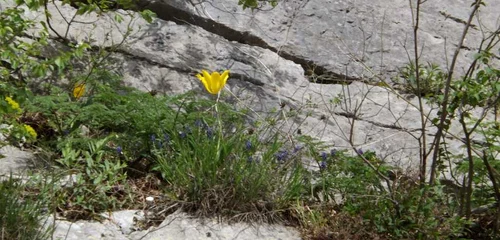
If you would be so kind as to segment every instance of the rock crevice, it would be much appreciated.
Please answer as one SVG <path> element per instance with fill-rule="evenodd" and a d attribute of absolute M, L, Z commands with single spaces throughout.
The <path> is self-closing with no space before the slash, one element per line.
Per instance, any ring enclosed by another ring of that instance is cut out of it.
<path fill-rule="evenodd" d="M 355 81 L 360 81 L 361 78 L 356 77 L 345 74 L 330 71 L 324 67 L 312 61 L 295 54 L 273 47 L 261 38 L 248 31 L 239 31 L 224 24 L 210 19 L 201 17 L 195 14 L 185 11 L 181 8 L 173 5 L 169 2 L 152 0 L 143 0 L 138 4 L 140 9 L 144 10 L 146 9 L 155 12 L 158 18 L 167 21 L 171 21 L 180 24 L 185 24 L 194 25 L 202 28 L 207 31 L 222 37 L 229 41 L 234 41 L 239 43 L 262 48 L 267 49 L 277 54 L 283 58 L 291 61 L 301 66 L 304 70 L 305 75 L 311 82 L 329 84 L 349 84 Z"/>

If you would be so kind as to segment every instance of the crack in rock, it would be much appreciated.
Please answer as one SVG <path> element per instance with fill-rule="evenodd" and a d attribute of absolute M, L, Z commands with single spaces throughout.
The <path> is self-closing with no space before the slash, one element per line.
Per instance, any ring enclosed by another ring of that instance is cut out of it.
<path fill-rule="evenodd" d="M 124 55 L 125 56 L 129 57 L 132 59 L 142 61 L 154 66 L 157 66 L 173 70 L 181 73 L 194 74 L 199 73 L 195 70 L 186 68 L 182 68 L 164 64 L 155 61 L 146 57 L 141 56 L 133 53 L 121 48 L 107 47 L 103 48 L 107 51 Z"/>
<path fill-rule="evenodd" d="M 202 28 L 207 31 L 220 36 L 230 41 L 235 41 L 239 43 L 255 46 L 267 49 L 274 52 L 284 59 L 289 60 L 301 66 L 304 70 L 306 78 L 315 83 L 330 84 L 349 84 L 355 81 L 361 81 L 360 78 L 350 76 L 330 71 L 324 67 L 318 65 L 312 61 L 299 56 L 294 55 L 285 51 L 280 51 L 274 47 L 271 46 L 263 40 L 247 31 L 242 32 L 238 31 L 218 22 L 192 14 L 169 4 L 170 3 L 154 0 L 141 0 L 138 5 L 138 8 L 142 10 L 150 10 L 156 13 L 158 18 L 167 21 L 171 21 L 180 24 L 191 24 Z"/>
<path fill-rule="evenodd" d="M 467 24 L 467 22 L 465 20 L 455 17 L 450 14 L 447 13 L 443 11 L 439 11 L 440 14 L 446 18 L 444 19 L 450 19 L 458 23 L 460 23 L 466 26 Z M 476 30 L 478 30 L 478 27 L 475 25 L 471 23 L 470 26 L 472 28 Z"/>
<path fill-rule="evenodd" d="M 393 124 L 386 124 L 373 121 L 361 118 L 352 113 L 344 112 L 334 112 L 335 115 L 341 116 L 352 119 L 366 122 L 382 128 L 392 129 L 405 132 L 409 132 L 420 131 L 421 129 L 422 128 L 413 129 L 409 129 L 397 126 Z"/>

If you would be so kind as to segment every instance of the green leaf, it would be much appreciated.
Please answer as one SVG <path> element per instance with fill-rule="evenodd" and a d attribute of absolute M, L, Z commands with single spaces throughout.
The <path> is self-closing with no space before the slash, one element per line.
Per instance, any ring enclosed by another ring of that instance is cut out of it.
<path fill-rule="evenodd" d="M 149 10 L 144 10 L 140 12 L 141 15 L 143 19 L 147 21 L 149 23 L 151 23 L 156 16 L 157 15 L 153 12 Z"/>
<path fill-rule="evenodd" d="M 114 18 L 115 21 L 119 23 L 121 23 L 123 21 L 123 17 L 120 15 L 121 14 L 115 13 Z"/>
<path fill-rule="evenodd" d="M 62 57 L 57 57 L 54 61 L 54 62 L 59 69 L 63 69 L 65 65 L 62 59 L 60 58 Z"/>

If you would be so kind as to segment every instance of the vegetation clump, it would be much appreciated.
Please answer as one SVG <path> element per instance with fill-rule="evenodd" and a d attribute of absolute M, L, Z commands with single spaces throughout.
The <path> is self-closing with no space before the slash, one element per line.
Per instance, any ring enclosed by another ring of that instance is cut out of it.
<path fill-rule="evenodd" d="M 485 36 L 482 44 L 465 75 L 457 77 L 452 74 L 458 51 L 451 60 L 452 66 L 446 72 L 433 64 L 423 65 L 418 61 L 418 42 L 412 63 L 403 68 L 399 82 L 405 92 L 415 95 L 418 104 L 410 103 L 420 114 L 421 128 L 411 133 L 420 144 L 418 172 L 403 171 L 389 164 L 376 152 L 361 149 L 355 145 L 352 137 L 363 101 L 359 102 L 350 113 L 350 149 L 341 149 L 307 135 L 295 134 L 301 127 L 283 133 L 281 127 L 292 115 L 283 104 L 263 118 L 249 109 L 230 104 L 232 97 L 223 87 L 231 80 L 229 70 L 210 73 L 204 70 L 196 76 L 210 94 L 202 94 L 195 90 L 176 95 L 143 92 L 123 86 L 120 76 L 109 67 L 113 62 L 110 56 L 117 52 L 123 42 L 109 47 L 96 46 L 89 42 L 76 42 L 52 28 L 48 11 L 44 22 L 28 20 L 23 9 L 39 10 L 54 2 L 16 0 L 17 6 L 0 11 L 0 146 L 10 145 L 36 151 L 35 165 L 42 166 L 30 172 L 29 180 L 22 182 L 12 177 L 0 180 L 0 239 L 48 239 L 51 229 L 41 224 L 44 214 L 54 214 L 71 220 L 86 219 L 99 219 L 102 212 L 128 208 L 144 208 L 146 199 L 154 199 L 156 212 L 143 223 L 145 227 L 159 224 L 164 216 L 177 209 L 203 216 L 219 215 L 231 220 L 279 222 L 301 227 L 307 239 L 389 239 L 498 238 L 500 194 L 498 183 L 500 129 L 497 117 L 500 104 L 500 70 L 492 63 L 496 57 L 494 50 L 500 41 L 499 29 Z M 109 1 L 79 1 L 76 15 L 108 13 L 111 8 Z M 275 5 L 277 1 L 247 1 L 238 1 L 242 7 L 257 10 L 265 4 Z M 460 154 L 449 150 L 446 140 L 451 138 L 462 141 L 464 152 Z M 48 46 L 56 43 L 62 45 L 64 49 L 47 58 L 45 51 Z M 328 102 L 332 107 L 351 104 L 345 95 Z M 119 23 L 132 16 L 118 11 L 113 19 Z M 463 131 L 457 137 L 448 130 L 457 123 Z M 455 178 L 450 182 L 438 180 L 446 171 Z M 143 11 L 139 14 L 150 22 L 155 15 L 149 11 Z M 474 1 L 471 18 L 476 14 L 483 1 Z M 415 18 L 414 39 L 418 39 L 418 18 Z M 431 116 L 425 106 L 433 106 L 437 114 Z M 417 17 L 422 0 L 412 7 Z M 386 84 L 385 88 L 393 94 L 401 94 Z M 438 129 L 432 139 L 428 132 L 430 128 Z M 129 0 L 117 0 L 119 6 L 129 4 Z M 128 29 L 123 34 L 125 40 L 132 30 Z M 33 29 L 39 29 L 35 35 L 27 34 Z M 465 36 L 471 22 L 464 29 Z"/>

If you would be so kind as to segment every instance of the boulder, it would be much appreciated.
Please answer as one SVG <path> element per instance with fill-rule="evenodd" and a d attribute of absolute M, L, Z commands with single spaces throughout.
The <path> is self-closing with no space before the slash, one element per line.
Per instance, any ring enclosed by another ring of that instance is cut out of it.
<path fill-rule="evenodd" d="M 358 39 L 348 34 L 360 30 L 361 23 L 374 32 L 364 37 L 373 41 L 384 39 L 395 46 L 403 43 L 400 37 L 411 38 L 401 30 L 408 28 L 407 14 L 403 10 L 404 2 L 379 4 L 377 8 L 362 2 L 355 6 L 350 3 L 333 1 L 320 5 L 317 1 L 285 1 L 277 8 L 267 12 L 239 13 L 239 6 L 223 5 L 223 0 L 210 7 L 206 4 L 195 5 L 204 9 L 198 13 L 184 1 L 150 2 L 146 7 L 156 10 L 160 18 L 174 10 L 195 20 L 192 24 L 172 13 L 171 22 L 159 19 L 149 24 L 132 11 L 119 10 L 100 15 L 90 14 L 75 17 L 69 28 L 66 19 L 73 16 L 76 10 L 69 5 L 49 4 L 48 9 L 52 14 L 51 22 L 54 29 L 76 42 L 85 41 L 96 46 L 107 46 L 111 50 L 114 63 L 111 68 L 122 75 L 126 84 L 147 91 L 153 90 L 168 94 L 182 93 L 192 90 L 210 98 L 194 75 L 202 69 L 215 70 L 230 69 L 231 73 L 224 100 L 233 103 L 238 107 L 249 108 L 255 113 L 254 120 L 262 120 L 269 116 L 281 116 L 284 120 L 279 129 L 290 135 L 307 134 L 317 138 L 338 149 L 361 149 L 375 151 L 381 159 L 405 168 L 418 166 L 419 151 L 418 134 L 421 124 L 416 100 L 363 80 L 339 84 L 323 84 L 311 82 L 300 56 L 307 61 L 314 60 L 314 64 L 339 76 L 351 60 L 344 56 L 342 61 L 332 60 L 342 57 L 336 52 L 327 53 L 328 58 L 318 58 L 325 51 L 334 51 L 338 45 L 331 43 L 332 38 L 323 38 L 317 35 L 312 25 L 323 26 L 323 21 L 340 27 L 328 28 L 331 34 L 346 34 L 341 39 Z M 284 17 L 290 21 L 290 27 L 301 22 L 301 27 L 265 38 L 263 32 L 258 35 L 255 29 L 281 25 Z M 384 59 L 407 63 L 404 47 L 390 52 Z M 225 34 L 226 30 L 236 34 L 245 26 L 250 40 L 239 40 Z M 384 16 L 384 32 L 393 34 L 380 37 L 374 29 L 381 29 L 383 24 L 375 21 L 374 16 Z M 458 29 L 463 26 L 447 19 L 435 20 L 448 27 Z M 424 112 L 431 118 L 435 116 L 436 108 L 424 103 Z M 448 143 L 451 149 L 460 151 L 461 141 L 451 138 Z M 422 14 L 424 19 L 441 16 L 427 13 L 430 3 L 426 3 Z M 38 21 L 45 21 L 41 14 L 27 11 L 27 15 Z M 353 13 L 361 16 L 353 18 L 358 27 L 347 27 Z M 427 123 L 427 136 L 432 138 L 436 130 Z M 459 136 L 462 129 L 456 124 L 451 133 Z M 115 13 L 123 17 L 122 24 L 113 21 Z M 234 16 L 234 21 L 224 21 L 226 15 Z M 371 49 L 380 44 L 366 45 L 364 49 Z M 433 45 L 426 43 L 424 51 L 430 50 Z M 216 6 L 225 10 L 216 15 Z M 397 67 L 396 62 L 388 62 L 388 66 Z M 238 19 L 250 17 L 251 23 Z M 375 59 L 375 51 L 366 60 Z M 424 32 L 431 23 L 422 25 Z M 345 14 L 342 21 L 338 19 L 340 13 Z M 467 7 L 460 14 L 466 17 Z M 301 38 L 301 44 L 291 44 Z M 219 33 L 213 29 L 227 29 Z M 358 74 L 354 79 L 360 78 L 364 74 Z M 437 9 L 444 4 L 436 3 Z M 161 6 L 170 6 L 163 11 Z M 489 14 L 486 7 L 483 14 Z M 381 63 L 372 62 L 375 67 Z M 217 20 L 209 20 L 205 15 Z M 291 58 L 282 52 L 296 57 Z M 299 21 L 311 21 L 306 24 Z M 357 73 L 348 69 L 348 73 Z"/>
<path fill-rule="evenodd" d="M 246 239 L 250 240 L 259 239 L 265 239 L 274 240 L 285 239 L 296 240 L 301 239 L 300 234 L 296 229 L 280 225 L 266 224 L 233 223 L 221 222 L 214 218 L 208 218 L 200 219 L 181 212 L 176 212 L 168 216 L 159 226 L 146 229 L 141 229 L 137 222 L 145 217 L 141 210 L 125 210 L 102 215 L 108 215 L 105 220 L 100 222 L 96 221 L 85 221 L 81 220 L 74 222 L 58 219 L 54 220 L 53 216 L 49 216 L 42 221 L 43 226 L 50 226 L 54 223 L 54 228 L 53 239 L 65 239 L 69 240 L 90 239 L 125 240 L 139 240 L 170 239 L 174 240 L 181 239 L 189 240 L 206 239 L 224 240 L 227 239 Z"/>
<path fill-rule="evenodd" d="M 265 48 L 277 53 L 284 58 L 300 64 L 308 75 L 319 75 L 321 81 L 332 83 L 356 80 L 389 80 L 399 68 L 405 65 L 414 58 L 412 16 L 412 8 L 407 0 L 385 1 L 372 1 L 368 0 L 352 1 L 322 0 L 282 0 L 273 10 L 268 6 L 261 10 L 242 9 L 235 0 L 186 1 L 182 0 L 141 0 L 141 7 L 155 11 L 161 19 L 200 26 L 209 31 L 232 41 Z M 451 0 L 427 1 L 421 5 L 418 44 L 421 63 L 429 62 L 438 64 L 446 69 L 471 12 L 471 2 Z M 486 6 L 482 7 L 478 18 L 474 18 L 458 60 L 457 71 L 461 73 L 473 59 L 474 54 L 481 43 L 482 33 L 495 31 L 498 27 L 498 17 L 499 1 L 486 1 Z"/>

